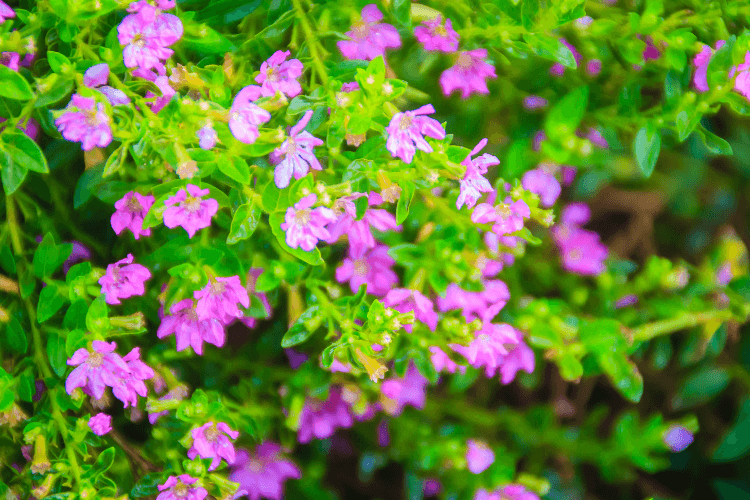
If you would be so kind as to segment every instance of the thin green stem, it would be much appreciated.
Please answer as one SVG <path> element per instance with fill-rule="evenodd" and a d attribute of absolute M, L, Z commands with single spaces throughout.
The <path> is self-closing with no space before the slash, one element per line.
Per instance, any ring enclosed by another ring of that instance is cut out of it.
<path fill-rule="evenodd" d="M 697 326 L 712 321 L 726 321 L 732 319 L 735 315 L 728 309 L 717 310 L 691 313 L 688 313 L 674 318 L 652 322 L 630 330 L 633 340 L 639 342 L 650 340 L 658 336 Z M 750 314 L 750 304 L 745 304 L 743 309 L 745 320 Z"/>
<path fill-rule="evenodd" d="M 291 0 L 301 24 L 303 30 L 307 39 L 313 64 L 323 85 L 326 86 L 328 82 L 328 77 L 321 55 L 318 51 L 320 44 L 311 26 L 299 0 Z"/>

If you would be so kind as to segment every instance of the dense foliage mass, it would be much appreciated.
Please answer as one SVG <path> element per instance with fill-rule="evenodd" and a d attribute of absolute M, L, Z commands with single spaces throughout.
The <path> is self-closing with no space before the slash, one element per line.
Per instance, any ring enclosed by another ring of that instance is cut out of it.
<path fill-rule="evenodd" d="M 17 6 L 0 2 L 0 174 L 4 193 L 0 239 L 0 352 L 0 493 L 9 499 L 126 499 L 334 498 L 519 500 L 688 496 L 750 498 L 750 483 L 724 478 L 685 479 L 708 463 L 735 463 L 736 478 L 750 473 L 750 407 L 739 396 L 750 387 L 750 344 L 739 335 L 750 312 L 748 267 L 750 170 L 741 115 L 750 115 L 750 5 L 741 0 L 706 3 L 659 0 L 496 0 L 345 2 L 294 0 L 20 1 Z"/>

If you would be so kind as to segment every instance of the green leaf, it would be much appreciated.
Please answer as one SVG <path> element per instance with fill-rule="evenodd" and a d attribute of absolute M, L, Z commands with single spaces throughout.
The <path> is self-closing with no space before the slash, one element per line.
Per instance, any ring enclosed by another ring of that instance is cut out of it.
<path fill-rule="evenodd" d="M 62 54 L 54 51 L 47 51 L 47 59 L 51 69 L 56 73 L 62 72 L 65 65 L 69 68 L 73 68 L 72 67 L 70 60 Z"/>
<path fill-rule="evenodd" d="M 308 252 L 299 248 L 291 248 L 286 242 L 286 233 L 281 229 L 281 225 L 284 221 L 285 216 L 284 212 L 273 212 L 269 218 L 269 223 L 271 227 L 271 230 L 278 242 L 285 251 L 307 263 L 314 266 L 322 265 L 324 263 L 319 250 L 317 247 Z"/>
<path fill-rule="evenodd" d="M 562 378 L 567 381 L 579 381 L 583 374 L 583 366 L 579 360 L 573 355 L 569 353 L 566 353 L 556 360 Z"/>
<path fill-rule="evenodd" d="M 401 184 L 402 191 L 397 202 L 396 215 L 397 224 L 402 224 L 408 216 L 410 207 L 416 187 L 414 183 L 410 181 L 406 181 Z"/>
<path fill-rule="evenodd" d="M 263 209 L 266 213 L 270 214 L 278 210 L 283 210 L 288 207 L 287 192 L 283 191 L 276 187 L 275 183 L 272 179 L 265 187 L 262 194 L 262 205 Z"/>
<path fill-rule="evenodd" d="M 148 473 L 140 479 L 131 490 L 130 496 L 134 498 L 140 498 L 158 494 L 158 486 L 164 482 L 163 475 L 161 472 Z"/>
<path fill-rule="evenodd" d="M 96 461 L 95 468 L 98 473 L 102 473 L 107 471 L 113 464 L 116 451 L 114 447 L 110 447 L 105 450 L 99 454 Z"/>
<path fill-rule="evenodd" d="M 281 344 L 283 348 L 289 348 L 301 343 L 308 339 L 321 324 L 320 317 L 320 309 L 318 305 L 313 305 L 306 310 L 302 314 L 282 338 Z"/>
<path fill-rule="evenodd" d="M 750 399 L 746 398 L 734 424 L 726 433 L 713 455 L 713 460 L 721 462 L 732 461 L 736 460 L 744 456 L 750 452 Z"/>
<path fill-rule="evenodd" d="M 218 169 L 227 176 L 243 185 L 247 185 L 250 181 L 250 173 L 248 165 L 242 158 L 234 157 L 231 159 L 222 155 L 216 158 Z"/>
<path fill-rule="evenodd" d="M 77 299 L 68 307 L 63 320 L 63 327 L 69 330 L 82 329 L 86 329 L 86 318 L 89 307 L 85 300 L 81 299 Z"/>
<path fill-rule="evenodd" d="M 5 151 L 0 151 L 0 178 L 2 181 L 3 189 L 6 195 L 11 195 L 21 186 L 28 172 L 28 170 L 20 165 L 13 161 L 9 153 Z"/>
<path fill-rule="evenodd" d="M 731 145 L 725 140 L 709 131 L 699 124 L 695 129 L 695 131 L 699 136 L 705 146 L 711 153 L 719 155 L 732 155 L 733 151 Z"/>
<path fill-rule="evenodd" d="M 727 82 L 727 75 L 733 63 L 732 58 L 732 52 L 736 37 L 733 35 L 727 39 L 725 44 L 711 56 L 707 69 L 707 81 L 709 88 L 713 89 L 718 85 L 725 85 Z"/>
<path fill-rule="evenodd" d="M 32 99 L 34 95 L 29 84 L 21 74 L 5 66 L 0 65 L 0 81 L 3 85 L 0 85 L 0 96 L 16 100 L 28 101 Z"/>
<path fill-rule="evenodd" d="M 80 277 L 87 276 L 92 271 L 92 267 L 90 262 L 84 262 L 77 264 L 73 265 L 68 271 L 66 275 L 66 283 L 69 285 L 76 279 Z"/>
<path fill-rule="evenodd" d="M 43 323 L 53 317 L 57 313 L 67 300 L 59 293 L 59 289 L 53 285 L 48 285 L 41 291 L 37 309 L 37 319 L 39 323 Z"/>
<path fill-rule="evenodd" d="M 105 302 L 105 297 L 101 295 L 95 299 L 89 307 L 85 320 L 87 330 L 93 333 L 105 333 L 109 327 L 108 308 Z"/>
<path fill-rule="evenodd" d="M 674 410 L 680 410 L 694 406 L 705 402 L 717 395 L 729 384 L 730 376 L 726 369 L 722 368 L 707 366 L 687 378 L 671 401 L 671 405 Z"/>
<path fill-rule="evenodd" d="M 641 128 L 635 136 L 634 145 L 634 152 L 639 169 L 646 178 L 650 177 L 653 172 L 655 166 L 660 152 L 661 144 L 661 139 L 660 135 L 653 124 L 648 124 Z"/>
<path fill-rule="evenodd" d="M 540 33 L 523 34 L 523 39 L 530 45 L 535 54 L 546 59 L 557 62 L 570 69 L 577 69 L 577 63 L 573 54 L 569 48 L 563 44 L 559 38 Z"/>
<path fill-rule="evenodd" d="M 393 0 L 391 8 L 392 9 L 392 13 L 398 24 L 407 28 L 411 29 L 411 19 L 410 15 L 411 11 L 411 0 Z"/>
<path fill-rule="evenodd" d="M 579 125 L 585 113 L 588 101 L 588 97 L 589 91 L 587 86 L 582 86 L 572 91 L 560 100 L 550 111 L 545 122 L 545 131 L 548 137 L 554 139 L 560 139 L 565 138 L 573 134 Z"/>
<path fill-rule="evenodd" d="M 4 147 L 15 163 L 26 169 L 40 173 L 48 173 L 49 169 L 47 161 L 43 153 L 37 143 L 20 131 L 9 131 L 3 135 Z"/>
<path fill-rule="evenodd" d="M 67 369 L 66 360 L 67 362 L 65 343 L 56 333 L 49 333 L 47 337 L 47 351 L 50 363 L 53 370 L 59 377 L 63 377 Z"/>
<path fill-rule="evenodd" d="M 130 143 L 126 141 L 119 146 L 109 157 L 106 162 L 104 169 L 102 173 L 102 177 L 107 177 L 120 169 L 124 163 L 128 153 Z"/>
<path fill-rule="evenodd" d="M 28 342 L 27 335 L 19 321 L 13 316 L 10 321 L 6 325 L 5 332 L 8 343 L 13 350 L 21 354 L 26 354 L 28 347 Z"/>
<path fill-rule="evenodd" d="M 66 354 L 68 358 L 72 357 L 75 352 L 80 348 L 85 348 L 87 343 L 86 335 L 84 331 L 80 329 L 76 329 L 71 331 L 70 331 L 66 339 Z"/>
<path fill-rule="evenodd" d="M 248 203 L 240 206 L 235 213 L 231 225 L 230 231 L 226 241 L 229 244 L 233 244 L 250 237 L 256 229 L 260 221 L 261 215 L 261 209 L 254 203 Z"/>
<path fill-rule="evenodd" d="M 72 244 L 56 245 L 53 237 L 51 233 L 47 233 L 37 248 L 34 255 L 33 260 L 34 274 L 39 278 L 50 277 L 55 271 L 70 255 L 72 251 Z"/>
<path fill-rule="evenodd" d="M 36 392 L 34 378 L 29 371 L 25 371 L 27 372 L 22 373 L 18 380 L 18 394 L 21 400 L 27 402 L 31 403 L 33 401 L 33 397 Z"/>

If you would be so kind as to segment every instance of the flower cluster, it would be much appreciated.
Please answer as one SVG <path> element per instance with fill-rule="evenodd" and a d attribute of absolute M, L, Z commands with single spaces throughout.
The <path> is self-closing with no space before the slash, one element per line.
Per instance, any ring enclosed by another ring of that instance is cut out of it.
<path fill-rule="evenodd" d="M 583 229 L 581 226 L 588 222 L 590 218 L 590 210 L 585 203 L 573 203 L 563 209 L 560 222 L 552 228 L 552 236 L 561 253 L 563 268 L 569 272 L 584 275 L 596 275 L 602 273 L 605 268 L 604 261 L 608 255 L 608 250 L 601 242 L 597 233 Z"/>

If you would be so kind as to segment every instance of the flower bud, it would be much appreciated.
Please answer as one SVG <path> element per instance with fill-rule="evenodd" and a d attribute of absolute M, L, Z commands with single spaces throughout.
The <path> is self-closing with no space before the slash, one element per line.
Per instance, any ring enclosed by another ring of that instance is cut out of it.
<path fill-rule="evenodd" d="M 38 434 L 35 439 L 34 454 L 31 467 L 31 471 L 38 474 L 44 474 L 50 469 L 51 465 L 47 456 L 46 449 L 46 442 L 44 437 L 42 434 Z"/>
<path fill-rule="evenodd" d="M 376 360 L 366 355 L 357 347 L 355 350 L 355 355 L 367 372 L 373 382 L 377 382 L 379 379 L 383 379 L 385 374 L 388 370 L 385 366 L 381 364 Z"/>

